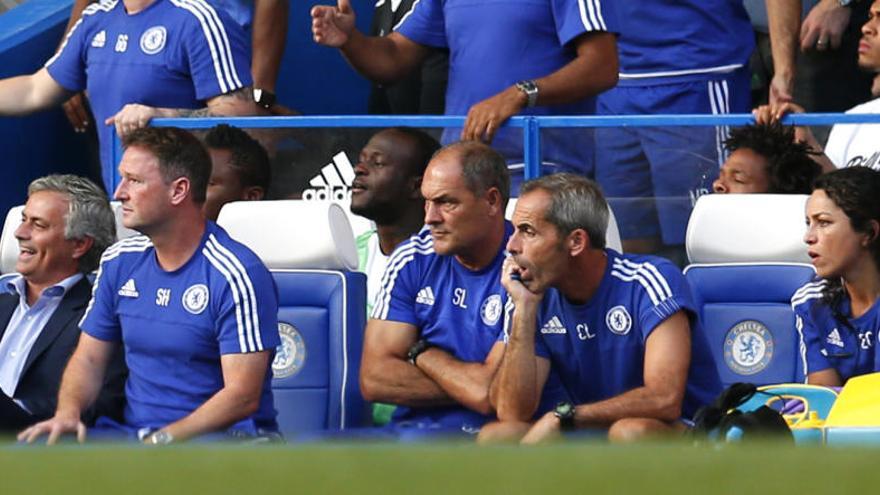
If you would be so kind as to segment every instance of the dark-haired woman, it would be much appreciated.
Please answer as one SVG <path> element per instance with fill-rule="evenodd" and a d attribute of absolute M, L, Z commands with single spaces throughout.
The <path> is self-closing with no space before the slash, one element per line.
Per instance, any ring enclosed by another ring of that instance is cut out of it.
<path fill-rule="evenodd" d="M 850 377 L 876 371 L 875 354 L 880 326 L 880 226 L 880 173 L 866 167 L 852 167 L 832 172 L 818 178 L 806 207 L 807 229 L 805 240 L 811 260 L 817 272 L 817 278 L 796 291 L 791 299 L 801 340 L 800 355 L 807 383 L 834 386 L 842 385 Z"/>

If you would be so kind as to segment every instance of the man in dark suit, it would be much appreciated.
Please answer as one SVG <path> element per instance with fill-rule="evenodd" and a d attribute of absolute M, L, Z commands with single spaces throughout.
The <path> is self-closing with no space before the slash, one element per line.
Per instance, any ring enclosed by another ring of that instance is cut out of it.
<path fill-rule="evenodd" d="M 14 231 L 20 247 L 14 270 L 19 274 L 3 283 L 8 292 L 0 295 L 0 419 L 0 430 L 12 431 L 52 416 L 56 407 L 58 391 L 63 370 L 81 335 L 78 323 L 90 299 L 91 285 L 85 275 L 96 268 L 102 252 L 115 240 L 115 219 L 106 196 L 96 185 L 86 179 L 71 175 L 52 175 L 35 180 L 29 187 L 27 202 L 22 213 L 22 224 Z M 114 415 L 120 410 L 123 399 L 124 369 L 119 359 L 108 373 L 100 401 L 83 419 L 92 420 L 96 414 Z"/>

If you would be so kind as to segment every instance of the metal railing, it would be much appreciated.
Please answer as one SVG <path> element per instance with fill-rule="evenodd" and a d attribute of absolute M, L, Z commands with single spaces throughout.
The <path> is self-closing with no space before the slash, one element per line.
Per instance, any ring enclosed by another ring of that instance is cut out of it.
<path fill-rule="evenodd" d="M 541 175 L 541 130 L 551 128 L 625 128 L 671 126 L 684 127 L 707 126 L 741 126 L 754 123 L 752 114 L 731 114 L 727 115 L 643 115 L 621 116 L 514 116 L 503 127 L 523 129 L 524 178 L 533 178 Z M 465 118 L 461 116 L 358 116 L 229 117 L 203 118 L 170 118 L 154 119 L 150 124 L 156 126 L 173 126 L 193 130 L 210 128 L 220 123 L 225 123 L 247 129 L 290 128 L 382 128 L 396 126 L 408 126 L 422 128 L 449 128 L 462 127 Z M 818 114 L 791 114 L 783 118 L 782 123 L 789 125 L 816 126 L 829 126 L 837 124 L 871 123 L 880 125 L 880 114 L 857 114 L 822 113 Z M 121 153 L 118 139 L 114 133 L 113 154 L 114 163 L 118 163 Z"/>

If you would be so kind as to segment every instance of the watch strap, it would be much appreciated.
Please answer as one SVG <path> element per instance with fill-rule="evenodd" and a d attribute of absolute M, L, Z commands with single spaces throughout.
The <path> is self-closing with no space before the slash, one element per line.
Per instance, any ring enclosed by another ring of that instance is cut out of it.
<path fill-rule="evenodd" d="M 268 90 L 259 88 L 253 88 L 253 97 L 256 104 L 261 107 L 268 110 L 273 106 L 276 100 L 276 95 L 272 92 Z"/>
<path fill-rule="evenodd" d="M 570 431 L 575 429 L 575 424 L 574 420 L 575 414 L 575 406 L 570 402 L 564 401 L 558 403 L 554 410 L 554 415 L 559 419 L 560 425 L 560 429 L 564 431 Z"/>
<path fill-rule="evenodd" d="M 527 107 L 531 108 L 536 105 L 539 91 L 537 84 L 532 80 L 525 80 L 516 82 L 515 87 L 526 95 L 527 99 Z"/>
<path fill-rule="evenodd" d="M 415 366 L 418 356 L 433 346 L 424 339 L 420 339 L 414 344 L 410 348 L 407 354 L 407 360 Z"/>

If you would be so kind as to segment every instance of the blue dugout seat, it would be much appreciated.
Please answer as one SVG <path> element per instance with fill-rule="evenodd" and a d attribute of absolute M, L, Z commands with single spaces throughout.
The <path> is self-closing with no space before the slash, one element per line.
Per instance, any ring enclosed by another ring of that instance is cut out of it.
<path fill-rule="evenodd" d="M 732 194 L 724 195 L 714 194 L 701 197 L 696 203 L 688 225 L 686 242 L 689 264 L 684 271 L 699 309 L 702 326 L 706 333 L 721 379 L 725 386 L 738 382 L 765 384 L 804 381 L 798 360 L 799 342 L 790 303 L 791 295 L 815 274 L 803 243 L 805 195 Z"/>
<path fill-rule="evenodd" d="M 339 205 L 327 202 L 285 200 L 229 203 L 221 210 L 218 222 L 233 237 L 251 248 L 271 271 L 279 292 L 279 331 L 282 341 L 272 366 L 274 375 L 272 386 L 280 429 L 289 440 L 301 434 L 338 430 L 365 425 L 369 412 L 359 390 L 358 377 L 366 315 L 366 279 L 364 274 L 356 272 L 357 258 L 353 235 L 346 214 Z"/>

